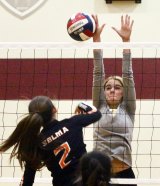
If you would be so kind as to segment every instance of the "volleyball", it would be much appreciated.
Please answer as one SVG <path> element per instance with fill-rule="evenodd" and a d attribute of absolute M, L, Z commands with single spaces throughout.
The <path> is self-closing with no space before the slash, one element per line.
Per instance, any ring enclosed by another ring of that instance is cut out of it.
<path fill-rule="evenodd" d="M 68 21 L 67 25 L 67 29 L 68 33 L 72 39 L 76 40 L 77 41 L 84 41 L 90 39 L 93 35 L 96 29 L 95 21 L 94 20 L 92 16 L 88 14 L 84 13 L 79 13 L 72 15 Z"/>

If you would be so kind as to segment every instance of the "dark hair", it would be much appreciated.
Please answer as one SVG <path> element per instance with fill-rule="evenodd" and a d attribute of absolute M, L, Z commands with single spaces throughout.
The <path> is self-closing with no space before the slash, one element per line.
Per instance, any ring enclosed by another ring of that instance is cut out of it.
<path fill-rule="evenodd" d="M 111 161 L 109 157 L 100 152 L 96 151 L 92 151 L 92 152 L 87 153 L 84 155 L 82 157 L 80 161 L 80 171 L 82 182 L 82 186 L 108 186 L 109 184 L 110 179 L 111 175 Z"/>
<path fill-rule="evenodd" d="M 31 101 L 28 107 L 29 111 L 28 115 L 23 118 L 17 125 L 15 129 L 8 139 L 7 139 L 1 144 L 0 149 L 3 152 L 14 146 L 10 156 L 10 162 L 14 156 L 15 157 L 19 160 L 19 161 L 21 168 L 25 165 L 26 161 L 32 168 L 39 169 L 44 165 L 41 161 L 41 159 L 39 151 L 39 140 L 38 138 L 40 133 L 41 127 L 42 127 L 47 123 L 51 121 L 53 117 L 53 111 L 55 108 L 52 102 L 49 97 L 43 96 L 35 96 Z"/>

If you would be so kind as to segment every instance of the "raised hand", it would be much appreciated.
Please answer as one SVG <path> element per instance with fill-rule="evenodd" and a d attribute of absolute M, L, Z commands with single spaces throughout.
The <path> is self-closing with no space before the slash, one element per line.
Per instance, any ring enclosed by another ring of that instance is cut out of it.
<path fill-rule="evenodd" d="M 122 39 L 123 42 L 128 42 L 130 41 L 131 31 L 132 33 L 132 28 L 134 21 L 132 20 L 131 22 L 130 17 L 131 16 L 126 15 L 124 18 L 122 14 L 121 19 L 121 27 L 122 28 L 118 29 L 114 27 L 112 27 L 114 31 L 115 30 Z"/>
<path fill-rule="evenodd" d="M 100 42 L 101 41 L 101 37 L 100 37 L 102 32 L 105 25 L 104 23 L 102 26 L 99 26 L 99 22 L 98 17 L 97 15 L 92 15 L 93 18 L 95 22 L 96 26 L 96 30 L 93 36 L 93 41 L 96 42 Z"/>
<path fill-rule="evenodd" d="M 89 114 L 93 113 L 97 111 L 96 107 L 95 107 L 92 105 L 90 105 L 84 102 L 80 102 L 77 107 L 76 106 L 75 113 L 76 115 L 81 114 Z"/>

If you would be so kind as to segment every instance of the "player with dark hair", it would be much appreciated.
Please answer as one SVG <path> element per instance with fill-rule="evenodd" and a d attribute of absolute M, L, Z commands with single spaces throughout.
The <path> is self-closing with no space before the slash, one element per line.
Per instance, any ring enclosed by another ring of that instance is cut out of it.
<path fill-rule="evenodd" d="M 79 167 L 80 173 L 79 179 L 77 185 L 78 186 L 108 186 L 110 185 L 111 171 L 111 160 L 108 156 L 101 152 L 97 151 L 91 151 L 91 152 L 84 154 L 80 160 L 80 169 Z"/>
<path fill-rule="evenodd" d="M 51 175 L 53 178 L 53 186 L 69 186 L 73 185 L 76 170 L 80 159 L 83 154 L 86 153 L 86 146 L 83 140 L 83 133 L 82 129 L 88 125 L 100 119 L 101 113 L 95 109 L 93 109 L 89 106 L 81 103 L 78 108 L 81 109 L 87 114 L 82 114 L 76 115 L 68 119 L 65 119 L 61 121 L 56 120 L 55 116 L 56 112 L 56 109 L 51 100 L 51 99 L 45 96 L 35 96 L 31 101 L 28 108 L 29 112 L 17 125 L 15 129 L 9 137 L 0 146 L 0 151 L 4 152 L 13 146 L 13 149 L 10 156 L 10 161 L 13 158 L 17 158 L 20 164 L 21 168 L 25 167 L 24 175 L 21 184 L 23 186 L 32 186 L 34 182 L 34 179 L 36 171 L 41 169 L 45 165 L 51 173 Z"/>

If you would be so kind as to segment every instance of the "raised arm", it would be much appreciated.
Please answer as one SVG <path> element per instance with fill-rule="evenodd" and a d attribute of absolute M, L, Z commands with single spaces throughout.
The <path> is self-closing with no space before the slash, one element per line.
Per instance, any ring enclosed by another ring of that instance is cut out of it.
<path fill-rule="evenodd" d="M 104 67 L 103 60 L 103 51 L 100 49 L 94 49 L 93 54 L 94 54 L 94 58 L 93 62 L 94 66 L 93 71 L 93 78 L 92 95 L 93 104 L 96 108 L 100 108 L 101 104 L 104 104 L 102 103 L 106 102 L 104 94 L 103 85 L 105 77 Z M 101 32 L 102 32 L 105 25 L 104 23 L 102 26 L 99 26 L 99 23 L 97 15 L 93 15 L 94 21 L 95 19 L 96 27 L 96 31 L 93 37 L 93 42 L 100 42 L 101 40 L 101 36 L 100 38 Z"/>
<path fill-rule="evenodd" d="M 127 110 L 131 115 L 135 113 L 136 105 L 136 96 L 134 80 L 133 75 L 132 65 L 131 50 L 129 49 L 124 49 L 123 51 L 122 68 L 122 75 L 124 86 L 124 94 L 123 99 L 124 103 L 127 108 Z M 121 38 L 123 42 L 130 42 L 131 32 L 132 32 L 132 28 L 134 21 L 132 20 L 131 22 L 130 17 L 131 16 L 126 15 L 125 17 L 121 16 L 121 27 L 119 30 L 114 27 L 112 27 L 118 34 Z"/>

